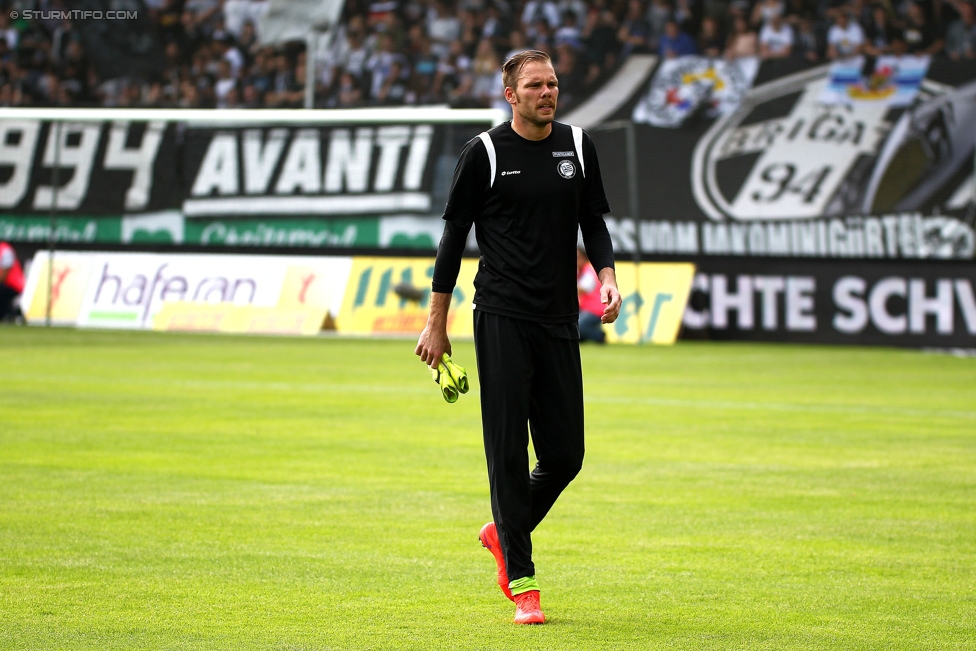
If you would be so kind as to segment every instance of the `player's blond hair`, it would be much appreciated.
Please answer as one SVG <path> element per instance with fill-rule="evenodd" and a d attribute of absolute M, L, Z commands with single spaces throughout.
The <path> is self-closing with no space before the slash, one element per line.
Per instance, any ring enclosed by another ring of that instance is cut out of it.
<path fill-rule="evenodd" d="M 502 66 L 502 79 L 504 87 L 511 87 L 514 91 L 517 87 L 517 81 L 520 73 L 525 64 L 535 61 L 551 64 L 551 57 L 546 53 L 539 50 L 524 50 L 513 55 L 506 60 Z"/>

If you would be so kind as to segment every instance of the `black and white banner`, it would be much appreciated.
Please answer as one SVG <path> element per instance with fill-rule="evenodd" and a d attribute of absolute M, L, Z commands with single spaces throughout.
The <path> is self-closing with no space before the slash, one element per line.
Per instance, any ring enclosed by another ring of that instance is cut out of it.
<path fill-rule="evenodd" d="M 428 213 L 435 209 L 431 195 L 435 154 L 440 151 L 439 130 L 428 124 L 410 125 L 387 124 L 376 126 L 340 127 L 263 127 L 226 129 L 192 128 L 186 130 L 183 168 L 188 185 L 181 209 L 186 217 L 275 215 L 284 216 L 340 216 L 391 212 Z"/>
<path fill-rule="evenodd" d="M 752 87 L 741 95 L 736 105 L 713 118 L 700 112 L 673 129 L 639 122 L 632 126 L 637 149 L 636 188 L 630 189 L 624 130 L 601 127 L 590 129 L 598 148 L 617 227 L 616 249 L 624 253 L 637 249 L 646 254 L 847 258 L 933 258 L 972 259 L 976 250 L 976 181 L 974 177 L 974 145 L 976 141 L 976 68 L 969 63 L 934 58 L 925 69 L 912 59 L 914 96 L 902 101 L 898 92 L 861 92 L 853 102 L 824 102 L 825 94 L 838 85 L 830 65 L 809 67 L 795 62 L 763 62 Z M 646 97 L 638 101 L 636 115 L 647 102 L 681 102 L 681 89 L 656 88 L 664 63 Z M 701 84 L 722 72 L 717 68 L 676 76 L 673 84 Z M 885 60 L 891 79 L 906 61 Z"/>
<path fill-rule="evenodd" d="M 158 211 L 173 207 L 182 191 L 177 175 L 175 125 L 164 121 L 136 122 L 124 121 L 83 121 L 58 123 L 33 119 L 0 119 L 0 211 L 14 215 L 49 214 L 53 211 L 60 215 L 107 216 Z"/>
<path fill-rule="evenodd" d="M 13 215 L 48 215 L 53 208 L 59 216 L 111 216 L 178 211 L 184 217 L 350 217 L 388 213 L 427 214 L 441 210 L 432 197 L 436 163 L 449 149 L 453 161 L 465 139 L 474 135 L 485 125 L 446 125 L 385 123 L 352 126 L 316 125 L 203 127 L 185 123 L 162 121 L 91 120 L 58 123 L 29 119 L 0 119 L 0 210 Z M 445 137 L 449 129 L 455 138 Z"/>
<path fill-rule="evenodd" d="M 918 262 L 911 264 L 843 261 L 835 263 L 725 258 L 701 258 L 684 316 L 681 337 L 732 340 L 860 344 L 958 348 L 976 348 L 976 271 L 971 264 L 956 262 Z"/>

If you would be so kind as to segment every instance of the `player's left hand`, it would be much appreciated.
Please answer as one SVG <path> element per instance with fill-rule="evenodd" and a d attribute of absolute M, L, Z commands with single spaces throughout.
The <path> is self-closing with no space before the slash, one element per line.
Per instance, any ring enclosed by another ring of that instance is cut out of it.
<path fill-rule="evenodd" d="M 618 289 L 612 285 L 603 285 L 601 289 L 601 300 L 606 306 L 600 321 L 604 324 L 609 324 L 614 322 L 617 318 L 621 309 L 622 299 Z"/>

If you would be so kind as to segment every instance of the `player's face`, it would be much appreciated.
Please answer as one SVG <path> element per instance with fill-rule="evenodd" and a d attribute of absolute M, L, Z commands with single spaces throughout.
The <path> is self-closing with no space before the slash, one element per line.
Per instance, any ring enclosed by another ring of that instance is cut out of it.
<path fill-rule="evenodd" d="M 536 126 L 544 126 L 553 122 L 555 116 L 558 94 L 558 81 L 553 68 L 551 64 L 539 61 L 530 61 L 524 65 L 516 82 L 516 89 L 506 88 L 506 97 L 520 117 L 526 121 Z"/>

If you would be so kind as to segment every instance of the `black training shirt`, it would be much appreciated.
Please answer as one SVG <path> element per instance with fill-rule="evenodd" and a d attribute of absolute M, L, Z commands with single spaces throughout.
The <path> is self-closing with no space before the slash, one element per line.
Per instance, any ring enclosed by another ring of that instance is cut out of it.
<path fill-rule="evenodd" d="M 487 312 L 545 323 L 576 322 L 579 313 L 576 283 L 577 228 L 581 230 L 588 255 L 595 269 L 613 267 L 612 243 L 602 215 L 610 211 L 604 191 L 596 151 L 588 135 L 583 131 L 581 151 L 577 153 L 570 125 L 554 122 L 551 134 L 541 141 L 525 140 L 506 122 L 488 131 L 497 162 L 493 174 L 487 148 L 479 136 L 466 143 L 456 167 L 444 216 L 447 222 L 436 260 L 432 288 L 436 292 L 450 293 L 454 288 L 468 231 L 474 223 L 481 257 L 475 281 L 474 306 Z"/>

